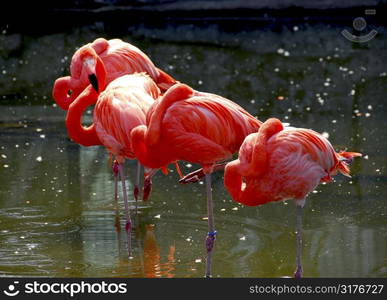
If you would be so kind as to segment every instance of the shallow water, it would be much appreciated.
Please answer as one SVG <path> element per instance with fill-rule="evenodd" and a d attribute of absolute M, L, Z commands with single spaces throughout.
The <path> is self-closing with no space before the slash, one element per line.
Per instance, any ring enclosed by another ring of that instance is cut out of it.
<path fill-rule="evenodd" d="M 100 147 L 79 147 L 67 138 L 64 123 L 64 113 L 51 105 L 50 90 L 54 79 L 66 73 L 69 60 L 75 48 L 102 34 L 96 29 L 82 28 L 71 33 L 22 39 L 20 57 L 8 56 L 4 47 L 1 58 L 3 71 L 1 82 L 3 105 L 0 113 L 0 276 L 117 277 L 202 277 L 205 269 L 204 239 L 207 228 L 204 184 L 179 185 L 173 167 L 168 177 L 158 173 L 154 180 L 153 191 L 149 202 L 141 203 L 132 236 L 133 258 L 127 256 L 123 216 L 123 204 L 120 199 L 120 232 L 115 225 L 117 217 L 113 196 L 113 176 L 108 164 L 108 154 Z M 304 210 L 303 253 L 304 275 L 308 277 L 387 277 L 386 158 L 386 143 L 383 137 L 387 118 L 385 99 L 387 93 L 386 36 L 382 29 L 378 38 L 365 45 L 355 46 L 338 34 L 341 29 L 321 26 L 275 32 L 256 30 L 237 33 L 224 32 L 214 27 L 190 28 L 182 26 L 160 29 L 132 28 L 129 33 L 120 37 L 141 47 L 162 68 L 181 81 L 201 90 L 218 93 L 237 102 L 262 120 L 274 116 L 292 124 L 327 133 L 335 148 L 361 152 L 366 156 L 353 162 L 351 179 L 339 175 L 333 183 L 321 185 L 309 196 Z M 292 202 L 273 203 L 258 207 L 244 207 L 233 202 L 224 190 L 221 174 L 214 174 L 214 188 L 215 222 L 218 233 L 214 254 L 213 269 L 214 277 L 274 277 L 291 276 L 295 268 L 295 210 Z M 128 160 L 127 167 L 129 194 L 133 208 L 132 191 L 136 163 Z M 45 47 L 50 44 L 55 45 L 56 52 L 45 55 Z M 196 169 L 183 163 L 184 173 Z M 44 76 L 37 76 L 30 70 L 39 70 Z M 4 35 L 1 39 L 14 39 L 18 37 Z M 40 59 L 30 58 L 31 52 Z M 14 63 L 23 58 L 23 63 Z"/>

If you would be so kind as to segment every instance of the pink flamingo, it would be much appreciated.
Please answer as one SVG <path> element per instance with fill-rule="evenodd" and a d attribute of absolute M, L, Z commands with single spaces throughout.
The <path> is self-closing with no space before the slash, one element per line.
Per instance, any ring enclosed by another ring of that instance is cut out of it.
<path fill-rule="evenodd" d="M 208 223 L 208 234 L 206 240 L 207 257 L 206 276 L 211 277 L 211 261 L 216 232 L 214 226 L 213 210 L 211 186 L 211 173 L 216 162 L 223 161 L 232 157 L 232 154 L 238 150 L 245 136 L 257 130 L 261 123 L 239 106 L 233 102 L 217 95 L 195 91 L 186 85 L 182 84 L 176 84 L 167 91 L 162 98 L 155 102 L 148 111 L 146 125 L 140 125 L 132 130 L 132 144 L 136 158 L 146 167 L 156 169 L 178 160 L 183 160 L 202 165 L 206 180 Z"/>
<path fill-rule="evenodd" d="M 87 74 L 91 76 L 96 72 L 98 75 L 92 85 L 85 89 L 69 107 L 66 119 L 66 126 L 70 137 L 76 142 L 87 146 L 100 143 L 106 147 L 110 153 L 114 155 L 118 164 L 115 166 L 121 177 L 125 209 L 126 223 L 125 227 L 128 235 L 128 249 L 131 250 L 130 240 L 131 222 L 125 184 L 124 165 L 124 158 L 134 159 L 136 158 L 133 152 L 133 146 L 130 136 L 131 130 L 138 125 L 145 124 L 146 113 L 151 105 L 160 95 L 160 91 L 152 79 L 144 73 L 139 73 L 123 76 L 113 80 L 105 89 L 105 74 L 104 67 L 99 57 L 95 57 L 93 51 L 88 52 L 84 52 L 84 61 Z M 86 128 L 81 123 L 81 118 L 86 108 L 96 102 L 93 115 L 94 121 L 92 125 Z M 104 91 L 98 95 L 99 87 L 102 87 Z"/>
<path fill-rule="evenodd" d="M 339 172 L 350 178 L 348 165 L 354 157 L 362 156 L 358 152 L 342 152 L 336 153 L 329 141 L 321 135 L 311 130 L 302 128 L 284 127 L 278 119 L 272 118 L 263 123 L 258 132 L 246 137 L 239 151 L 239 157 L 225 166 L 224 183 L 227 190 L 235 201 L 250 206 L 256 206 L 275 201 L 294 199 L 296 204 L 297 226 L 296 236 L 297 242 L 297 268 L 294 275 L 297 279 L 302 276 L 301 253 L 301 233 L 302 211 L 307 195 L 317 187 L 320 182 L 330 182 L 333 176 Z"/>

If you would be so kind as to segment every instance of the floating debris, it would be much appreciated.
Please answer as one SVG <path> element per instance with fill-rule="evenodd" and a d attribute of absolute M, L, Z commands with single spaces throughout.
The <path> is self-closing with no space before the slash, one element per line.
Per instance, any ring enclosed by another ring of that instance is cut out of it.
<path fill-rule="evenodd" d="M 37 160 L 35 161 L 42 162 L 42 157 L 40 156 L 39 156 L 35 159 Z"/>

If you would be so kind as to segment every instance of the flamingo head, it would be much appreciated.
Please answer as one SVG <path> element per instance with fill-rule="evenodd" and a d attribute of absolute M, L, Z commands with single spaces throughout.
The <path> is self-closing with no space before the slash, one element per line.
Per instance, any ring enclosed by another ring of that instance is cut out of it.
<path fill-rule="evenodd" d="M 84 74 L 87 76 L 88 80 L 97 93 L 101 92 L 105 88 L 106 72 L 104 65 L 101 59 L 92 47 L 85 47 L 80 51 L 79 57 L 82 62 L 83 70 Z"/>

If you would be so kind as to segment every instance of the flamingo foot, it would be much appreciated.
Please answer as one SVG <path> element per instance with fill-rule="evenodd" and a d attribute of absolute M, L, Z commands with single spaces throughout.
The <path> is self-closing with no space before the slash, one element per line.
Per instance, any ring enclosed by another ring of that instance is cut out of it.
<path fill-rule="evenodd" d="M 139 188 L 137 184 L 134 186 L 134 191 L 133 192 L 134 194 L 134 198 L 137 202 L 139 193 Z"/>
<path fill-rule="evenodd" d="M 302 278 L 302 269 L 301 265 L 298 265 L 296 270 L 294 274 L 294 278 L 298 279 L 301 278 Z"/>
<path fill-rule="evenodd" d="M 205 245 L 207 250 L 207 253 L 210 253 L 212 250 L 214 246 L 215 240 L 216 239 L 215 236 L 217 232 L 215 231 L 216 232 L 208 233 L 208 234 L 205 241 Z"/>
<path fill-rule="evenodd" d="M 143 191 L 143 201 L 147 201 L 149 197 L 152 187 L 152 182 L 151 178 L 147 178 L 149 177 L 145 178 L 144 182 Z"/>
<path fill-rule="evenodd" d="M 132 228 L 132 226 L 131 222 L 126 222 L 125 228 L 126 232 L 130 232 Z"/>
<path fill-rule="evenodd" d="M 188 174 L 180 179 L 179 182 L 181 184 L 194 183 L 200 181 L 200 179 L 204 177 L 205 175 L 202 168 Z"/>

